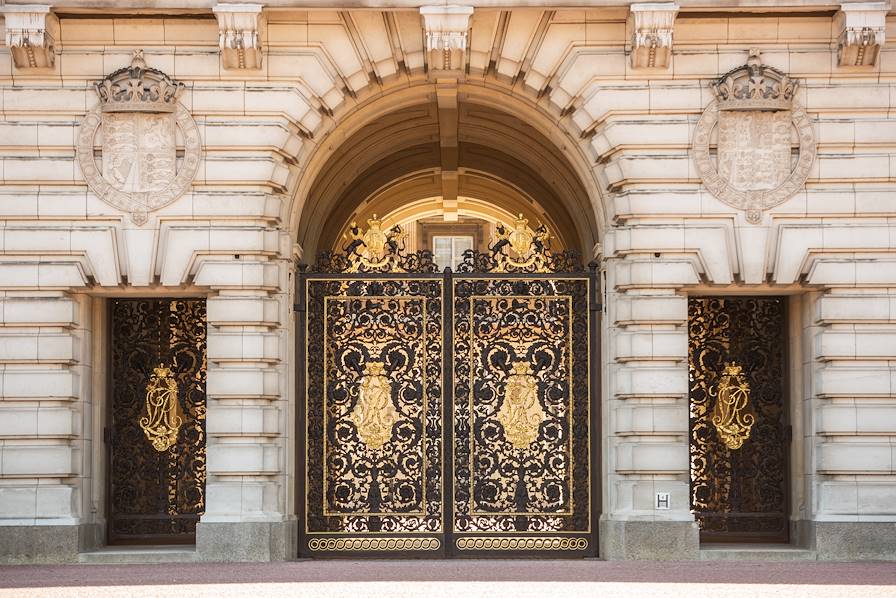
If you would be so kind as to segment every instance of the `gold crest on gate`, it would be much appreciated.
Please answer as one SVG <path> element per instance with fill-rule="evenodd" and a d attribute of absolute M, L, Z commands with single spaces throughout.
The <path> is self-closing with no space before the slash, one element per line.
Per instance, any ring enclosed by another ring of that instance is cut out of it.
<path fill-rule="evenodd" d="M 393 425 L 400 419 L 400 415 L 393 405 L 391 400 L 392 386 L 385 374 L 383 361 L 372 361 L 367 363 L 360 384 L 357 403 L 348 418 L 355 426 L 362 441 L 371 449 L 376 450 L 381 449 L 391 438 Z"/>
<path fill-rule="evenodd" d="M 528 363 L 524 361 L 515 361 L 512 366 L 512 373 L 508 376 L 505 387 L 504 400 L 498 412 L 498 420 L 503 427 L 505 436 L 517 450 L 527 449 L 533 441 L 537 439 L 540 425 L 545 420 L 545 414 L 538 400 L 537 382 Z"/>
<path fill-rule="evenodd" d="M 516 269 L 529 269 L 536 272 L 547 271 L 547 253 L 551 236 L 546 226 L 542 224 L 535 230 L 528 226 L 528 219 L 519 214 L 510 230 L 502 224 L 496 225 L 496 232 L 494 242 L 490 248 L 492 255 L 496 262 L 498 271 L 512 271 Z"/>
<path fill-rule="evenodd" d="M 718 386 L 717 399 L 712 413 L 711 420 L 724 444 L 731 450 L 739 449 L 750 436 L 752 427 L 756 421 L 750 401 L 750 387 L 742 372 L 742 367 L 733 362 L 726 364 Z"/>
<path fill-rule="evenodd" d="M 170 369 L 161 364 L 155 368 L 146 389 L 145 404 L 139 421 L 139 425 L 155 450 L 163 453 L 176 443 L 179 431 L 184 422 L 183 413 L 178 398 L 178 388 Z"/>
<path fill-rule="evenodd" d="M 382 222 L 375 213 L 372 218 L 367 221 L 368 229 L 363 232 L 356 222 L 351 222 L 348 233 L 349 243 L 344 249 L 350 263 L 349 272 L 357 272 L 367 269 L 381 269 L 387 267 L 392 271 L 401 271 L 397 260 L 398 254 L 401 249 L 400 244 L 404 237 L 401 227 L 396 225 L 386 230 L 382 230 Z"/>

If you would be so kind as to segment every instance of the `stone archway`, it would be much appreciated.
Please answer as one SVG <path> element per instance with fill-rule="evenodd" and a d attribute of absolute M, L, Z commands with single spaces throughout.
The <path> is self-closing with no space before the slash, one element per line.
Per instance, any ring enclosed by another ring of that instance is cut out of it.
<path fill-rule="evenodd" d="M 391 225 L 417 223 L 420 234 L 409 251 L 434 251 L 434 264 L 351 269 L 324 262 L 298 276 L 299 446 L 298 501 L 300 555 L 385 553 L 455 556 L 471 553 L 597 555 L 595 516 L 599 511 L 599 472 L 597 344 L 597 275 L 576 266 L 578 259 L 514 271 L 481 269 L 475 256 L 454 274 L 440 262 L 435 238 L 460 238 L 450 227 L 480 222 L 479 240 L 498 230 L 522 230 L 529 226 L 528 251 L 574 249 L 585 263 L 591 262 L 605 216 L 595 177 L 578 143 L 560 127 L 558 117 L 500 85 L 462 84 L 420 83 L 368 99 L 341 117 L 315 145 L 304 166 L 291 219 L 306 264 L 314 264 L 319 251 L 340 250 L 354 242 L 373 248 L 372 230 L 386 243 Z M 509 406 L 510 379 L 525 384 L 527 405 L 539 412 L 524 438 L 512 439 L 510 424 L 494 413 L 491 423 L 506 454 L 495 459 L 519 460 L 495 480 L 495 498 L 450 457 L 452 448 L 468 446 L 471 460 L 478 442 L 462 434 L 476 425 L 457 406 L 464 385 L 490 384 L 496 401 Z M 507 351 L 502 365 L 467 368 L 463 337 L 469 318 L 505 313 L 527 331 L 525 340 L 499 340 L 514 327 L 496 321 L 472 326 L 477 331 L 493 325 L 498 336 L 485 341 L 470 331 L 470 351 Z M 442 492 L 429 492 L 430 476 L 389 474 L 392 462 L 404 462 L 405 451 L 420 451 L 427 472 L 441 468 L 449 486 Z M 423 438 L 446 449 L 431 454 L 399 431 L 416 423 L 414 408 L 427 415 L 419 420 Z M 563 472 L 553 477 L 528 473 L 527 459 L 540 463 L 550 454 Z M 342 459 L 370 465 L 341 477 L 327 468 Z M 392 484 L 400 482 L 414 513 L 405 516 Z M 404 348 L 419 345 L 426 357 L 421 365 Z M 492 281 L 488 290 L 473 291 L 480 274 Z M 492 497 L 498 510 L 476 523 Z M 469 380 L 457 386 L 447 381 L 469 369 Z M 550 231 L 551 244 L 533 235 L 544 226 Z M 366 335 L 371 321 L 388 337 Z M 560 434 L 540 430 L 550 420 Z M 468 498 L 447 488 L 470 488 Z M 448 230 L 435 234 L 434 217 Z M 406 372 L 397 362 L 418 364 Z M 338 407 L 336 395 L 345 392 L 345 401 Z M 534 496 L 551 496 L 543 506 Z M 489 249 L 479 241 L 472 249 Z"/>
<path fill-rule="evenodd" d="M 307 262 L 319 251 L 330 248 L 353 216 L 363 217 L 364 206 L 386 195 L 399 202 L 448 197 L 447 208 L 456 211 L 457 197 L 497 202 L 507 211 L 517 212 L 521 201 L 530 203 L 532 217 L 550 222 L 563 246 L 575 249 L 590 261 L 607 217 L 595 173 L 579 140 L 570 135 L 565 118 L 496 80 L 459 83 L 453 90 L 453 109 L 446 118 L 439 85 L 418 79 L 413 85 L 396 87 L 362 99 L 355 106 L 335 116 L 305 160 L 287 216 Z"/>

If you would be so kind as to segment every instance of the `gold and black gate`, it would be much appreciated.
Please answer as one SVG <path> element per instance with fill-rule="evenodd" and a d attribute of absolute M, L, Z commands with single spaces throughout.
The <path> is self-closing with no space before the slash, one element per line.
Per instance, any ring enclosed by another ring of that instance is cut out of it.
<path fill-rule="evenodd" d="M 690 440 L 691 506 L 699 525 L 701 541 L 732 542 L 786 542 L 788 537 L 787 490 L 786 486 L 790 435 L 785 405 L 786 377 L 785 297 L 697 297 L 689 299 Z"/>
<path fill-rule="evenodd" d="M 110 301 L 111 352 L 109 422 L 105 435 L 109 457 L 109 502 L 108 543 L 192 543 L 195 539 L 195 527 L 205 507 L 206 326 L 205 299 L 122 299 Z"/>
<path fill-rule="evenodd" d="M 344 252 L 323 254 L 314 268 L 300 272 L 297 311 L 305 325 L 300 332 L 299 412 L 301 480 L 300 556 L 473 556 L 485 554 L 564 556 L 596 556 L 594 466 L 596 462 L 596 372 L 589 366 L 596 338 L 596 280 L 593 269 L 587 274 L 571 252 L 550 253 L 546 229 L 531 230 L 522 218 L 486 254 L 469 251 L 456 271 L 438 271 L 429 252 L 404 253 L 399 228 L 383 232 L 375 219 L 363 235 L 357 228 Z"/>

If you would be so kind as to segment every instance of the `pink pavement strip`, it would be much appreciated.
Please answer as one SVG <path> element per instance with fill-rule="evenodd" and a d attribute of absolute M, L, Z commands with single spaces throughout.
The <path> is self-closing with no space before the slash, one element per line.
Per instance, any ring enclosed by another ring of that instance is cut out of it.
<path fill-rule="evenodd" d="M 333 560 L 248 564 L 190 563 L 139 565 L 0 566 L 0 597 L 151 597 L 248 596 L 252 598 L 275 596 L 326 598 L 386 597 L 390 598 L 508 596 L 515 598 L 606 597 L 659 598 L 696 597 L 715 598 L 769 596 L 820 598 L 896 597 L 896 563 L 870 562 L 843 563 L 825 562 L 752 562 L 702 561 L 690 562 L 510 560 L 403 560 Z"/>

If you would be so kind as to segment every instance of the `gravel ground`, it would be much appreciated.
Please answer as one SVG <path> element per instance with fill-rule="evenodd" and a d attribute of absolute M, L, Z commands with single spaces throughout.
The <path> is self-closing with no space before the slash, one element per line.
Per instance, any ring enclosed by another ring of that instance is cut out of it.
<path fill-rule="evenodd" d="M 208 596 L 264 598 L 270 596 L 328 598 L 364 598 L 476 597 L 551 598 L 555 596 L 586 597 L 667 598 L 690 597 L 716 598 L 770 596 L 819 598 L 896 597 L 896 563 L 758 562 L 636 562 L 517 560 L 396 561 L 392 560 L 340 561 L 333 560 L 253 564 L 202 564 L 15 566 L 0 567 L 0 597 L 175 597 L 198 598 Z"/>

